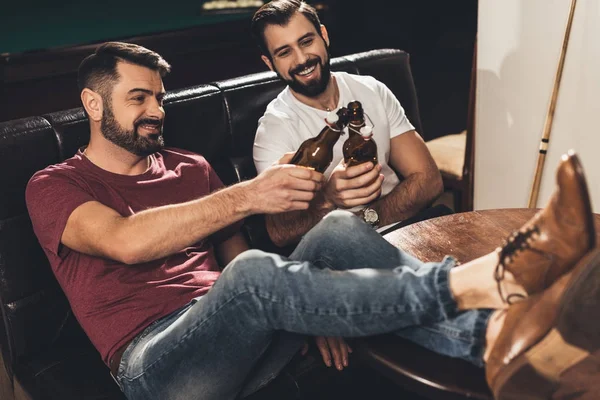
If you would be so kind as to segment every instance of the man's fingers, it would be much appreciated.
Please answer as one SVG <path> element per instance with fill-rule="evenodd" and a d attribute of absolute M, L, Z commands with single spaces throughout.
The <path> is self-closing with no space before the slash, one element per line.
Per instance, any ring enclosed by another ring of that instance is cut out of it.
<path fill-rule="evenodd" d="M 293 177 L 290 177 L 287 183 L 289 188 L 298 191 L 315 192 L 320 190 L 322 183 L 317 181 L 301 179 Z"/>
<path fill-rule="evenodd" d="M 380 174 L 381 167 L 378 164 L 376 167 L 370 170 L 365 173 L 349 179 L 339 179 L 339 181 L 335 188 L 341 191 L 359 188 L 367 186 L 374 182 Z M 355 167 L 361 167 L 361 165 Z"/>
<path fill-rule="evenodd" d="M 383 176 L 381 175 L 372 183 L 368 186 L 356 189 L 346 190 L 339 194 L 340 199 L 343 201 L 345 207 L 353 207 L 358 205 L 362 205 L 366 204 L 374 199 L 378 197 L 381 190 L 381 185 L 383 181 Z"/>
<path fill-rule="evenodd" d="M 365 173 L 347 181 L 349 190 L 350 189 L 364 187 L 369 185 L 376 181 L 380 174 L 381 168 L 379 164 L 376 167 L 370 170 Z"/>
<path fill-rule="evenodd" d="M 331 357 L 329 347 L 327 341 L 324 337 L 318 337 L 314 340 L 316 340 L 317 346 L 320 352 L 322 357 L 325 364 L 329 367 L 331 366 Z"/>
<path fill-rule="evenodd" d="M 342 370 L 348 363 L 348 355 L 346 349 L 345 343 L 344 343 L 343 339 L 336 337 L 328 337 L 327 340 L 333 359 L 335 365 L 338 370 Z"/>
<path fill-rule="evenodd" d="M 371 162 L 366 162 L 361 164 L 353 166 L 346 168 L 346 177 L 349 179 L 357 177 L 375 169 L 381 170 L 381 165 L 379 164 L 375 165 Z"/>
<path fill-rule="evenodd" d="M 308 202 L 312 201 L 314 197 L 315 197 L 313 192 L 309 191 L 293 190 L 294 191 L 290 191 L 289 195 L 290 195 L 289 199 L 293 202 L 299 201 L 300 202 Z"/>
<path fill-rule="evenodd" d="M 324 178 L 323 174 L 311 169 L 303 167 L 293 166 L 289 166 L 286 171 L 293 177 L 305 180 L 309 180 L 317 182 L 323 182 Z"/>
<path fill-rule="evenodd" d="M 376 200 L 380 197 L 381 193 L 381 189 L 378 190 L 367 197 L 356 198 L 347 200 L 346 199 L 343 203 L 343 207 L 348 208 L 350 208 L 358 206 L 362 206 L 370 203 Z"/>
<path fill-rule="evenodd" d="M 348 355 L 351 350 L 342 337 L 315 337 L 315 341 L 325 363 L 329 368 L 332 364 L 339 370 L 341 370 L 348 365 Z"/>
<path fill-rule="evenodd" d="M 309 345 L 308 341 L 305 341 L 305 342 L 301 351 L 301 355 L 306 355 L 309 349 Z"/>
<path fill-rule="evenodd" d="M 288 152 L 283 155 L 275 164 L 289 164 L 293 157 L 295 153 L 296 152 Z"/>
<path fill-rule="evenodd" d="M 290 205 L 283 211 L 288 212 L 293 211 L 307 210 L 310 206 L 310 202 L 306 201 L 294 201 L 290 203 Z M 283 212 L 282 211 L 278 211 L 281 212 Z"/>

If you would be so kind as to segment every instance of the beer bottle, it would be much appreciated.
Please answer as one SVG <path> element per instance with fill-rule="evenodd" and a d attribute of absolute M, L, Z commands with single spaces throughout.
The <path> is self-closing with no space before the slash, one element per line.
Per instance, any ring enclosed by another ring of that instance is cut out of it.
<path fill-rule="evenodd" d="M 336 113 L 330 112 L 325 119 L 326 125 L 316 137 L 305 140 L 294 155 L 290 163 L 316 170 L 321 173 L 325 172 L 333 158 L 333 147 L 338 140 L 348 122 L 349 115 L 347 108 L 342 107 Z"/>
<path fill-rule="evenodd" d="M 360 138 L 361 142 L 356 142 L 353 148 L 349 149 L 348 158 L 346 162 L 348 167 L 370 161 L 375 165 L 378 163 L 377 152 L 377 146 L 372 136 L 373 130 L 371 126 L 363 126 L 360 130 Z"/>
<path fill-rule="evenodd" d="M 355 147 L 360 145 L 364 141 L 360 133 L 360 129 L 365 125 L 364 112 L 362 105 L 359 101 L 354 100 L 354 101 L 349 102 L 347 107 L 350 114 L 350 119 L 348 125 L 349 138 L 344 143 L 342 149 L 345 163 L 348 164 L 350 160 L 350 153 Z"/>

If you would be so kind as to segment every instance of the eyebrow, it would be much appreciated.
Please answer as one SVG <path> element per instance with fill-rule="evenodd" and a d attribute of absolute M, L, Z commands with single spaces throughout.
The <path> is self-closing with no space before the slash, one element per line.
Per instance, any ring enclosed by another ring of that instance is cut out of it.
<path fill-rule="evenodd" d="M 313 32 L 310 32 L 300 37 L 297 41 L 298 42 L 300 42 L 305 39 L 309 37 L 313 37 L 317 35 Z M 291 46 L 287 45 L 283 45 L 273 50 L 273 54 L 275 55 L 276 54 L 282 50 Z"/>
<path fill-rule="evenodd" d="M 154 95 L 154 93 L 152 90 L 140 88 L 134 88 L 130 90 L 126 93 L 131 94 L 137 92 L 142 92 L 149 95 Z M 163 95 L 163 96 L 167 93 L 163 91 L 160 92 L 156 94 L 159 95 Z"/>

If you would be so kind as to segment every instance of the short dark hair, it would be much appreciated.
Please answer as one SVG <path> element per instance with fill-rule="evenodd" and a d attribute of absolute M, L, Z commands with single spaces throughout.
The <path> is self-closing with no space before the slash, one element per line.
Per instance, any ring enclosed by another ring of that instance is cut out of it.
<path fill-rule="evenodd" d="M 117 62 L 125 62 L 145 67 L 158 72 L 162 78 L 170 72 L 171 66 L 157 53 L 141 46 L 135 44 L 119 42 L 107 42 L 97 47 L 94 53 L 88 56 L 80 63 L 78 71 L 78 85 L 80 90 L 88 88 L 99 93 L 105 100 L 109 100 L 113 85 L 118 81 L 119 77 L 117 70 Z"/>
<path fill-rule="evenodd" d="M 253 17 L 251 27 L 252 33 L 262 53 L 271 59 L 271 56 L 268 50 L 264 36 L 265 29 L 270 25 L 286 26 L 294 14 L 298 12 L 304 15 L 313 25 L 320 37 L 321 36 L 320 21 L 317 12 L 313 7 L 301 0 L 274 0 L 265 4 L 256 11 Z"/>

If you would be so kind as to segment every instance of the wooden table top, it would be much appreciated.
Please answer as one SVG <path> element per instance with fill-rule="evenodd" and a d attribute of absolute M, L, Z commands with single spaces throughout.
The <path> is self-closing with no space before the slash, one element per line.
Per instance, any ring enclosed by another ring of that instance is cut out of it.
<path fill-rule="evenodd" d="M 396 246 L 404 250 L 425 262 L 442 260 L 445 255 L 450 255 L 462 263 L 466 262 L 488 253 L 501 246 L 503 242 L 513 231 L 517 230 L 534 215 L 540 209 L 518 208 L 510 209 L 493 209 L 461 213 L 435 218 L 410 225 L 385 235 L 384 238 Z M 596 232 L 600 231 L 600 214 L 595 214 L 595 220 Z M 599 246 L 600 240 L 596 239 Z"/>
<path fill-rule="evenodd" d="M 387 334 L 366 338 L 359 341 L 357 347 L 358 353 L 363 355 L 366 362 L 399 384 L 407 387 L 419 394 L 428 398 L 448 400 L 453 399 L 472 399 L 491 400 L 492 396 L 485 381 L 484 371 L 463 360 L 442 356 L 392 334 Z M 516 209 L 495 209 L 454 214 L 415 223 L 385 235 L 385 239 L 425 262 L 442 260 L 445 255 L 450 255 L 463 263 L 483 255 L 502 245 L 503 240 L 529 220 L 540 209 Z M 600 232 L 600 215 L 595 214 L 595 229 Z M 414 385 L 418 381 L 422 385 Z"/>

